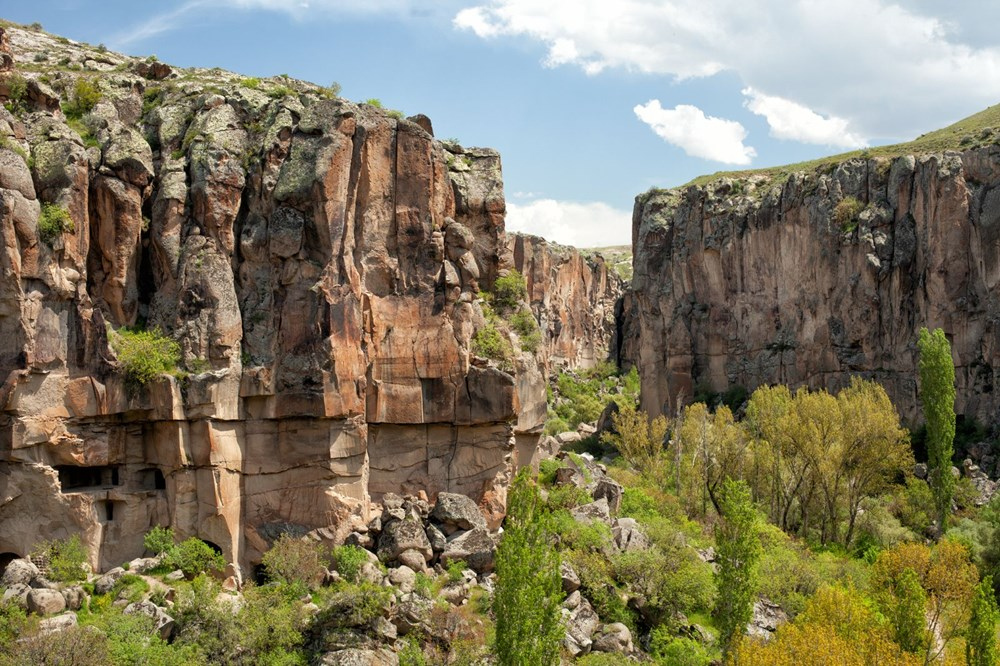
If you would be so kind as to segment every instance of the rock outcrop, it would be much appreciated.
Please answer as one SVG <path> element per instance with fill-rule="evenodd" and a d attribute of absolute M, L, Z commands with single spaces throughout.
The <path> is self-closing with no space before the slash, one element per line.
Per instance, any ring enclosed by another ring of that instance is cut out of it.
<path fill-rule="evenodd" d="M 615 360 L 617 347 L 617 313 L 625 284 L 599 253 L 587 257 L 577 249 L 556 244 L 536 236 L 520 234 L 507 234 L 507 247 L 511 265 L 524 275 L 528 290 L 528 298 L 532 311 L 540 324 L 543 344 L 548 360 L 553 367 L 590 368 L 604 361 Z"/>
<path fill-rule="evenodd" d="M 100 571 L 143 554 L 142 534 L 154 525 L 171 526 L 179 537 L 197 536 L 219 547 L 227 559 L 246 570 L 280 533 L 312 531 L 335 542 L 368 521 L 369 504 L 387 492 L 468 494 L 498 524 L 513 466 L 515 434 L 522 448 L 540 431 L 545 412 L 543 371 L 531 354 L 522 354 L 506 369 L 471 352 L 471 338 L 486 323 L 476 294 L 492 285 L 502 267 L 505 206 L 498 153 L 437 142 L 422 125 L 286 77 L 250 80 L 219 70 L 177 70 L 19 28 L 0 29 L 0 44 L 9 43 L 14 71 L 0 74 L 10 110 L 0 109 L 0 271 L 0 552 L 24 556 L 38 540 L 80 534 Z M 126 326 L 160 330 L 180 347 L 179 367 L 141 386 L 128 383 L 114 343 Z"/>
<path fill-rule="evenodd" d="M 956 369 L 957 412 L 992 422 L 999 406 L 1000 308 L 996 295 L 1000 277 L 1000 151 L 995 130 L 976 146 L 963 152 L 846 161 L 821 172 L 795 173 L 782 183 L 764 175 L 719 179 L 708 185 L 648 193 L 637 197 L 634 215 L 635 274 L 625 308 L 623 357 L 640 368 L 643 408 L 657 412 L 670 411 L 701 389 L 720 391 L 737 384 L 751 390 L 760 384 L 777 382 L 833 389 L 846 385 L 853 373 L 881 382 L 907 421 L 919 419 L 916 336 L 920 326 L 942 327 L 951 342 Z"/>

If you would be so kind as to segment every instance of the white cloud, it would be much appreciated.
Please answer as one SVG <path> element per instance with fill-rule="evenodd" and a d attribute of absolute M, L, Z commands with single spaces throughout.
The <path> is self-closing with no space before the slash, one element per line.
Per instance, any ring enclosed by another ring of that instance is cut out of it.
<path fill-rule="evenodd" d="M 598 247 L 616 245 L 630 245 L 632 212 L 616 209 L 602 202 L 578 203 L 549 199 L 541 199 L 522 205 L 507 202 L 506 231 L 537 235 L 557 243 L 579 247 Z"/>
<path fill-rule="evenodd" d="M 743 141 L 747 135 L 746 129 L 738 122 L 705 115 L 701 109 L 690 105 L 679 105 L 672 109 L 663 109 L 660 102 L 654 99 L 645 104 L 634 107 L 635 114 L 653 129 L 655 133 L 669 143 L 679 147 L 690 156 L 736 165 L 749 165 L 756 154 L 754 148 L 744 145 Z"/>
<path fill-rule="evenodd" d="M 825 117 L 802 105 L 780 97 L 767 95 L 749 87 L 743 90 L 742 94 L 747 97 L 745 105 L 754 114 L 764 116 L 770 127 L 770 135 L 775 138 L 843 148 L 861 148 L 868 145 L 866 140 L 848 129 L 849 123 L 846 119 L 833 116 Z"/>
<path fill-rule="evenodd" d="M 522 36 L 542 42 L 548 49 L 547 66 L 574 65 L 592 74 L 612 67 L 683 78 L 709 76 L 724 70 L 735 72 L 746 85 L 771 95 L 848 121 L 856 135 L 902 138 L 950 121 L 1000 100 L 1000 50 L 995 39 L 987 45 L 976 46 L 960 41 L 971 30 L 956 31 L 952 16 L 936 15 L 943 3 L 898 3 L 891 0 L 790 0 L 781 3 L 771 0 L 557 0 L 481 0 L 479 5 L 459 12 L 453 24 L 483 37 Z M 992 0 L 971 0 L 961 3 L 963 16 L 989 15 Z"/>

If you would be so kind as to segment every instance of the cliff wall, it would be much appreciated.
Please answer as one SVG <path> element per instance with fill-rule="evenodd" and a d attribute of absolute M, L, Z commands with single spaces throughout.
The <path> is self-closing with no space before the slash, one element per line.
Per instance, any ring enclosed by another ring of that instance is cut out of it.
<path fill-rule="evenodd" d="M 950 340 L 956 367 L 957 411 L 991 423 L 997 419 L 1000 358 L 998 283 L 1000 279 L 1000 151 L 995 130 L 986 130 L 980 146 L 961 152 L 850 160 L 813 172 L 794 173 L 783 182 L 767 175 L 719 179 L 707 185 L 640 195 L 633 210 L 634 280 L 625 306 L 623 358 L 640 368 L 644 409 L 668 412 L 702 388 L 720 391 L 737 384 L 750 389 L 764 383 L 779 382 L 831 389 L 845 385 L 853 373 L 882 382 L 907 421 L 919 420 L 916 336 L 920 326 L 942 327 Z"/>
<path fill-rule="evenodd" d="M 0 31 L 0 95 L 8 104 L 0 113 L 0 382 L 0 553 L 26 554 L 37 540 L 81 534 L 96 567 L 105 568 L 142 554 L 142 534 L 155 524 L 207 540 L 245 570 L 282 531 L 308 532 L 333 540 L 367 524 L 370 503 L 386 493 L 462 492 L 478 500 L 496 525 L 504 513 L 506 483 L 514 467 L 515 434 L 526 448 L 545 420 L 544 377 L 533 356 L 522 353 L 508 373 L 471 353 L 471 337 L 485 323 L 476 293 L 490 286 L 502 268 L 504 201 L 499 155 L 435 141 L 424 116 L 407 120 L 376 107 L 348 103 L 324 89 L 287 78 L 247 79 L 219 70 L 178 70 L 38 33 L 10 28 Z M 159 329 L 178 343 L 182 358 L 176 373 L 139 387 L 127 385 L 113 344 L 121 329 L 138 326 Z M 49 224 L 60 209 L 69 215 L 61 233 Z"/>
<path fill-rule="evenodd" d="M 588 257 L 575 248 L 558 245 L 536 236 L 508 233 L 506 246 L 510 264 L 524 275 L 528 290 L 528 300 L 539 324 L 546 355 L 552 367 L 590 368 L 604 361 L 614 360 L 617 343 L 616 310 L 624 290 L 624 283 L 599 254 Z"/>

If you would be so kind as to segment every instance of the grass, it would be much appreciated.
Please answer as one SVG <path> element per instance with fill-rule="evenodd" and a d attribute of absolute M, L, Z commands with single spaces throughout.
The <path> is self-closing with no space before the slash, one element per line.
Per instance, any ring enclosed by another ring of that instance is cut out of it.
<path fill-rule="evenodd" d="M 722 171 L 697 177 L 681 187 L 702 186 L 724 177 L 741 178 L 758 175 L 770 178 L 772 184 L 781 184 L 793 173 L 823 171 L 851 159 L 860 158 L 890 159 L 904 155 L 937 153 L 950 150 L 962 150 L 981 145 L 983 131 L 992 128 L 1000 128 L 1000 103 L 970 116 L 944 128 L 924 134 L 913 141 L 852 151 L 803 162 L 767 168 L 732 171 Z M 996 137 L 990 136 L 990 141 L 997 141 Z"/>

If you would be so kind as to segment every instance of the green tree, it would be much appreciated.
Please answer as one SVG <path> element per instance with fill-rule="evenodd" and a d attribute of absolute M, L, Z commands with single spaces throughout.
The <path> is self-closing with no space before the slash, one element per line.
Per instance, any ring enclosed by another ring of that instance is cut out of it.
<path fill-rule="evenodd" d="M 939 329 L 930 332 L 925 328 L 921 328 L 918 341 L 919 357 L 920 391 L 927 428 L 928 477 L 935 499 L 939 530 L 943 534 L 950 509 L 955 483 L 951 470 L 956 419 L 954 408 L 955 396 L 955 376 L 950 347 L 943 330 Z"/>
<path fill-rule="evenodd" d="M 496 617 L 496 653 L 501 666 L 525 665 L 546 666 L 558 663 L 560 646 L 564 630 L 561 622 L 560 605 L 563 598 L 559 556 L 552 543 L 548 514 L 527 469 L 522 469 L 510 488 L 505 530 L 496 555 L 497 582 L 493 605 Z"/>
<path fill-rule="evenodd" d="M 996 640 L 996 630 L 1000 612 L 994 595 L 992 577 L 988 575 L 976 586 L 973 601 L 970 622 L 966 638 L 966 658 L 968 666 L 995 666 L 998 656 Z"/>
<path fill-rule="evenodd" d="M 751 618 L 758 585 L 757 569 L 762 553 L 759 518 L 752 500 L 750 489 L 745 482 L 727 479 L 723 484 L 720 496 L 721 521 L 716 525 L 717 577 L 719 594 L 715 608 L 715 612 L 723 646 L 726 651 L 737 641 Z"/>
<path fill-rule="evenodd" d="M 893 602 L 886 605 L 890 622 L 893 628 L 894 638 L 903 650 L 923 655 L 928 648 L 928 635 L 925 617 L 927 602 L 927 595 L 921 584 L 918 574 L 911 568 L 905 568 L 897 578 L 893 592 Z"/>

